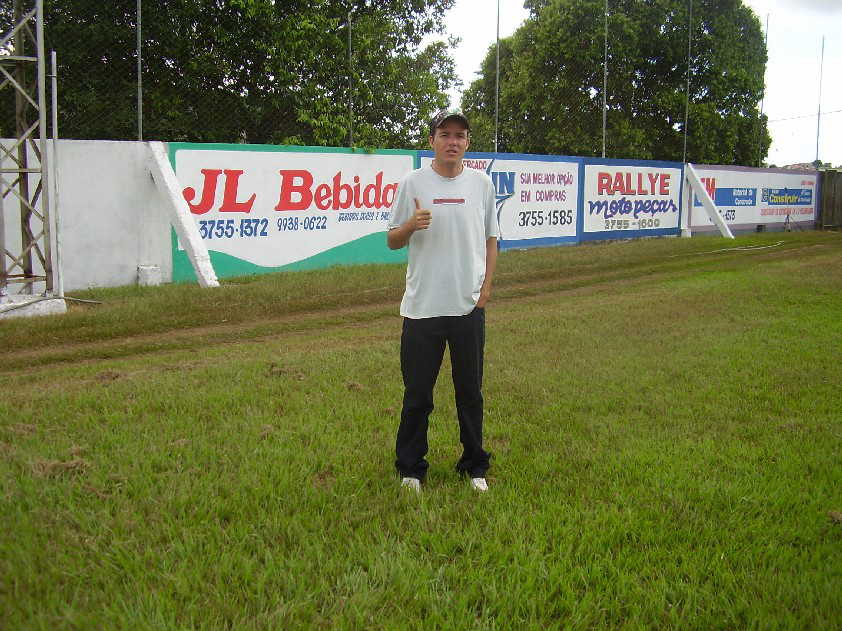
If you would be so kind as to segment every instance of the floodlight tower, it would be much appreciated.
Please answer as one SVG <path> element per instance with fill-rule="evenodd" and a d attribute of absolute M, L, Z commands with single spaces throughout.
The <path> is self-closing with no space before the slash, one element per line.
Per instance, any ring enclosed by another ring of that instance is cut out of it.
<path fill-rule="evenodd" d="M 0 303 L 7 297 L 9 284 L 23 284 L 23 293 L 34 294 L 37 283 L 44 283 L 47 297 L 53 293 L 53 280 L 48 193 L 48 180 L 46 77 L 44 38 L 43 0 L 13 0 L 13 17 L 11 29 L 0 39 L 0 99 L 11 89 L 15 96 L 14 134 L 9 144 L 0 148 Z M 7 228 L 12 235 L 20 227 L 20 251 L 7 240 Z"/>

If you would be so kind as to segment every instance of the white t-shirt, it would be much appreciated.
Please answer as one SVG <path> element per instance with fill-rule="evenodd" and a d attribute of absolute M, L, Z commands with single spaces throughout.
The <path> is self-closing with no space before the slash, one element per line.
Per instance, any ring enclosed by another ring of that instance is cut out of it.
<path fill-rule="evenodd" d="M 429 165 L 405 175 L 400 182 L 392 205 L 388 226 L 390 230 L 399 227 L 409 219 L 416 210 L 414 198 L 418 198 L 422 208 L 431 210 L 431 221 L 428 229 L 414 232 L 409 240 L 406 288 L 400 310 L 402 316 L 414 319 L 444 316 L 460 316 L 470 313 L 478 302 L 486 268 L 486 242 L 488 238 L 499 236 L 494 187 L 491 178 L 484 172 L 467 168 L 457 177 L 447 178 L 438 175 Z"/>

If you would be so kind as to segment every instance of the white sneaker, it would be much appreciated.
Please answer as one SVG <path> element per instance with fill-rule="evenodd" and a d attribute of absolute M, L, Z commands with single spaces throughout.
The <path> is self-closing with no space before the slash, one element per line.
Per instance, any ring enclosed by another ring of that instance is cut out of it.
<path fill-rule="evenodd" d="M 420 480 L 416 478 L 410 477 L 403 477 L 401 481 L 401 487 L 405 487 L 409 488 L 413 490 L 417 493 L 420 493 L 421 489 Z"/>
<path fill-rule="evenodd" d="M 476 477 L 471 479 L 471 486 L 473 490 L 480 492 L 485 492 L 488 490 L 488 486 L 487 482 L 485 478 Z"/>

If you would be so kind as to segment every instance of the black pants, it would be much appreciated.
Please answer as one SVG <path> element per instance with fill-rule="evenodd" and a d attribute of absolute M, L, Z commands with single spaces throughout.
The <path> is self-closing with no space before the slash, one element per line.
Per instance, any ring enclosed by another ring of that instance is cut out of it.
<path fill-rule="evenodd" d="M 463 453 L 456 466 L 457 471 L 468 474 L 472 477 L 485 477 L 491 454 L 482 449 L 483 398 L 481 393 L 485 328 L 484 308 L 476 308 L 465 316 L 418 319 L 404 318 L 401 343 L 401 367 L 405 389 L 400 423 L 396 443 L 396 467 L 402 476 L 423 479 L 429 466 L 425 458 L 429 447 L 427 439 L 429 416 L 433 409 L 433 390 L 442 362 L 445 346 L 449 346 L 456 405 Z"/>

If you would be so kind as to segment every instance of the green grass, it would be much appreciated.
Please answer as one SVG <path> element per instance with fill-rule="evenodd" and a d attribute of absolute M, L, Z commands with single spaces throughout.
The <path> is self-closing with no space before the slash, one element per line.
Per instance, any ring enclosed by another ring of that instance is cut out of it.
<path fill-rule="evenodd" d="M 447 363 L 439 381 L 431 424 L 428 480 L 420 498 L 400 490 L 391 464 L 401 393 L 398 354 L 403 267 L 367 266 L 234 279 L 211 291 L 187 285 L 77 292 L 101 305 L 71 304 L 66 316 L 0 321 L 0 629 L 594 629 L 842 629 L 842 394 L 842 240 L 837 233 L 756 234 L 736 239 L 668 239 L 502 253 L 486 322 L 486 442 L 493 455 L 489 494 L 474 495 L 452 470 L 460 451 Z"/>

